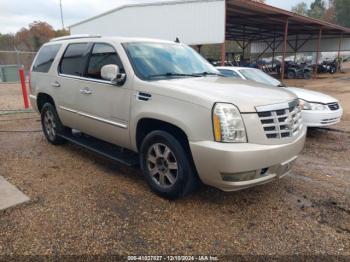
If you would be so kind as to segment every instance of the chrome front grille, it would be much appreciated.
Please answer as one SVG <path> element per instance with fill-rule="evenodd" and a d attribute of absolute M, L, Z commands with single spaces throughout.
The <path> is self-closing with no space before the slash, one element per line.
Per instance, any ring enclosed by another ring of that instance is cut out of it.
<path fill-rule="evenodd" d="M 302 128 L 302 119 L 298 99 L 289 103 L 285 103 L 267 106 L 258 107 L 256 108 L 263 128 L 267 138 L 272 139 L 281 139 L 296 136 Z"/>
<path fill-rule="evenodd" d="M 334 103 L 330 103 L 326 105 L 333 111 L 335 111 L 339 109 L 340 108 L 339 103 L 335 102 Z"/>

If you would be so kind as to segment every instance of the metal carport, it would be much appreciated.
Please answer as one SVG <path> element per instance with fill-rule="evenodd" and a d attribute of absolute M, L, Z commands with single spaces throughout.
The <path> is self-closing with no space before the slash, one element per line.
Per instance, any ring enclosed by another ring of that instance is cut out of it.
<path fill-rule="evenodd" d="M 226 55 L 225 41 L 236 41 L 244 51 L 250 46 L 254 51 L 258 45 L 263 48 L 259 51 L 263 54 L 271 51 L 274 58 L 276 51 L 282 54 L 281 72 L 284 79 L 284 62 L 287 52 L 291 50 L 295 53 L 300 52 L 305 46 L 318 54 L 323 51 L 327 51 L 324 46 L 325 42 L 333 50 L 339 51 L 350 50 L 350 29 L 322 21 L 310 18 L 264 4 L 246 0 L 180 0 L 175 1 L 163 1 L 120 6 L 107 12 L 69 26 L 72 34 L 98 34 L 106 36 L 118 35 L 123 36 L 158 38 L 172 40 L 179 38 L 181 42 L 192 45 L 222 44 L 221 53 L 221 62 L 224 63 Z"/>
<path fill-rule="evenodd" d="M 226 26 L 225 31 L 225 39 L 230 41 L 236 41 L 244 51 L 249 44 L 263 42 L 265 47 L 262 54 L 271 49 L 274 58 L 276 50 L 282 46 L 281 78 L 284 79 L 284 62 L 286 54 L 288 48 L 293 50 L 295 53 L 302 49 L 308 43 L 315 41 L 314 51 L 317 52 L 316 62 L 319 62 L 319 54 L 322 50 L 321 47 L 322 41 L 332 39 L 336 41 L 338 57 L 342 48 L 343 39 L 350 37 L 350 29 L 323 21 L 303 16 L 281 9 L 264 4 L 252 1 L 240 0 L 226 0 L 225 13 L 225 21 Z M 226 55 L 225 43 L 222 43 L 221 62 L 224 63 Z M 314 73 L 317 74 L 317 69 Z"/>

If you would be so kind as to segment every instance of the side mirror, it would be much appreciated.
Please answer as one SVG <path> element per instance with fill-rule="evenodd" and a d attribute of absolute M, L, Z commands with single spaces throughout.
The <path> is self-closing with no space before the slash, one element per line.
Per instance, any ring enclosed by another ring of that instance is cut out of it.
<path fill-rule="evenodd" d="M 101 75 L 102 79 L 109 81 L 112 83 L 117 85 L 120 86 L 124 84 L 126 79 L 126 74 L 120 73 L 120 70 L 118 66 L 113 64 L 108 64 L 110 65 L 106 65 L 101 68 Z"/>

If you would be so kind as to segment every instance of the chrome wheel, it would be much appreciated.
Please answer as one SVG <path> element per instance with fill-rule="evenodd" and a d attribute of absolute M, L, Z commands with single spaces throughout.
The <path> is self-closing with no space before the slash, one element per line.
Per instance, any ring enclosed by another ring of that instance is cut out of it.
<path fill-rule="evenodd" d="M 160 187 L 167 188 L 172 186 L 176 181 L 178 177 L 178 166 L 177 161 L 173 153 L 169 147 L 164 144 L 158 143 L 152 145 L 149 149 L 147 155 L 147 166 L 149 173 L 152 178 Z"/>
<path fill-rule="evenodd" d="M 54 140 L 56 136 L 56 124 L 55 120 L 54 115 L 50 110 L 48 110 L 45 112 L 44 119 L 44 129 L 46 133 L 50 140 Z"/>

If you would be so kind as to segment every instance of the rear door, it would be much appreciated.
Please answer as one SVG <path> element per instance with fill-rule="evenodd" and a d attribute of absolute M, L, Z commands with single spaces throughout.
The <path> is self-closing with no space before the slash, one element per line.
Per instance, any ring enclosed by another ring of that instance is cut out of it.
<path fill-rule="evenodd" d="M 55 89 L 51 88 L 51 84 L 56 80 L 57 75 L 52 65 L 62 45 L 60 44 L 52 44 L 48 45 L 44 45 L 39 51 L 38 55 L 37 55 L 31 68 L 30 82 L 31 102 L 35 109 L 36 103 L 36 95 L 41 92 L 50 94 L 53 97 L 55 97 Z"/>
<path fill-rule="evenodd" d="M 79 109 L 76 103 L 76 97 L 80 94 L 81 84 L 81 80 L 84 74 L 85 69 L 89 54 L 92 44 L 87 42 L 80 43 L 72 43 L 68 44 L 64 52 L 58 67 L 58 76 L 56 80 L 51 83 L 52 88 L 56 90 L 56 96 L 58 103 L 58 109 L 60 118 L 64 125 L 74 128 L 79 129 L 80 126 L 78 122 L 79 118 L 77 114 Z"/>
<path fill-rule="evenodd" d="M 130 146 L 129 127 L 130 98 L 132 94 L 131 81 L 127 78 L 126 82 L 121 86 L 117 86 L 109 81 L 103 80 L 101 76 L 101 68 L 105 65 L 113 64 L 118 65 L 121 73 L 125 73 L 124 67 L 118 54 L 115 47 L 107 43 L 94 43 L 89 56 L 85 70 L 84 77 L 80 79 L 80 88 L 75 97 L 75 105 L 79 112 L 79 129 L 84 132 L 100 139 L 126 147 Z"/>

